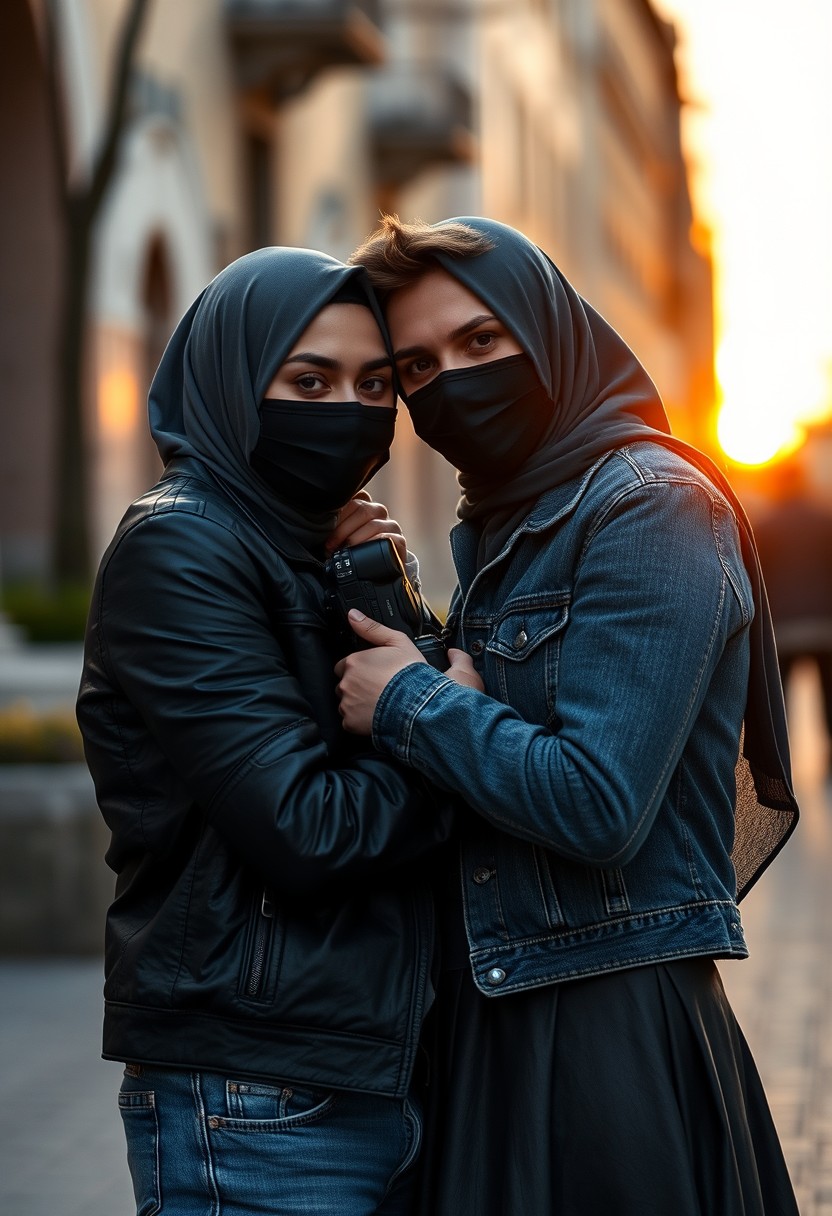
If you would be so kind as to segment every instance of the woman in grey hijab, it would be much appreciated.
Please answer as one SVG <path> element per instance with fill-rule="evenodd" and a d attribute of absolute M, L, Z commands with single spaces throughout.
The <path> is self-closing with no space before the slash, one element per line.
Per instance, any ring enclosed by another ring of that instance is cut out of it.
<path fill-rule="evenodd" d="M 395 417 L 391 356 L 364 273 L 313 251 L 272 248 L 239 259 L 210 283 L 179 323 L 151 386 L 149 423 L 166 468 L 158 484 L 129 507 L 100 565 L 90 611 L 78 715 L 101 810 L 113 834 L 107 860 L 118 879 L 107 921 L 104 1056 L 127 1065 L 119 1097 L 138 1212 L 332 1213 L 341 1216 L 405 1212 L 420 1136 L 414 1078 L 421 1021 L 431 998 L 429 976 L 433 931 L 422 863 L 450 834 L 450 808 L 429 783 L 342 732 L 331 671 L 343 648 L 327 614 L 324 561 L 333 547 L 386 535 L 404 551 L 400 529 L 361 487 L 387 458 Z"/>

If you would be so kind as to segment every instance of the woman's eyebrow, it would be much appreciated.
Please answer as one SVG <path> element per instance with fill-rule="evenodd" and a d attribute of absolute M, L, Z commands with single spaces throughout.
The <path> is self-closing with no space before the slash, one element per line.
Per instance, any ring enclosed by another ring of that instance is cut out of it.
<path fill-rule="evenodd" d="M 312 352 L 301 352 L 286 359 L 283 365 L 297 363 L 301 363 L 335 371 L 341 371 L 343 364 L 338 360 Z M 362 364 L 359 369 L 360 373 L 392 366 L 391 360 L 387 355 L 380 358 L 368 361 Z"/>
<path fill-rule="evenodd" d="M 476 329 L 486 323 L 494 323 L 502 325 L 501 320 L 492 314 L 479 314 L 449 333 L 446 340 L 453 341 Z M 421 344 L 397 350 L 394 354 L 395 362 L 426 352 L 427 348 Z"/>
<path fill-rule="evenodd" d="M 284 361 L 284 364 L 297 363 L 303 363 L 331 370 L 339 370 L 341 366 L 340 362 L 332 358 L 311 352 L 302 352 L 291 356 Z"/>

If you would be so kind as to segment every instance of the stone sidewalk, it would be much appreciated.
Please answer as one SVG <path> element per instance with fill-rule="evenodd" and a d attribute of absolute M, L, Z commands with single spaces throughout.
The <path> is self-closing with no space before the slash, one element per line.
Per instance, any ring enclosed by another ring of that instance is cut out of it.
<path fill-rule="evenodd" d="M 4 1101 L 0 1107 L 0 1212 L 5 1216 L 129 1216 L 135 1212 L 116 1097 L 122 1067 L 100 1060 L 102 963 L 98 960 L 0 961 L 0 1075 L 3 1079 Z"/>
<path fill-rule="evenodd" d="M 797 834 L 742 906 L 751 959 L 721 965 L 726 986 L 762 1073 L 799 1198 L 802 1216 L 832 1216 L 832 787 L 826 780 L 826 750 L 815 723 L 814 691 L 807 677 L 800 687 L 792 723 L 795 773 L 803 814 Z M 4 1083 L 4 1101 L 0 1107 L 0 1215 L 7 1216 L 130 1216 L 134 1212 L 116 1101 L 121 1066 L 100 1061 L 101 965 L 98 960 L 0 961 L 0 1075 Z"/>
<path fill-rule="evenodd" d="M 802 817 L 794 837 L 741 906 L 750 954 L 749 960 L 720 964 L 725 986 L 759 1066 L 798 1197 L 801 1216 L 832 1216 L 832 781 L 829 777 L 829 751 L 820 731 L 820 693 L 809 671 L 800 671 L 789 707 L 795 781 Z"/>
<path fill-rule="evenodd" d="M 81 673 L 83 649 L 81 643 L 56 643 L 33 646 L 22 644 L 0 645 L 0 707 L 21 702 L 41 713 L 55 709 L 73 709 Z"/>

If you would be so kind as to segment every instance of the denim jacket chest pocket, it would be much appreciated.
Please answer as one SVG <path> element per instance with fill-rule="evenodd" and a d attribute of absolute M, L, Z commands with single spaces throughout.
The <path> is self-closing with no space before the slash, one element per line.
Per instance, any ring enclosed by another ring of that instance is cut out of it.
<path fill-rule="evenodd" d="M 543 601 L 526 597 L 521 600 L 510 601 L 494 624 L 485 646 L 484 676 L 487 689 L 505 703 L 512 705 L 526 720 L 551 726 L 555 717 L 558 669 L 562 639 L 569 620 L 569 598 L 567 594 L 549 593 Z"/>

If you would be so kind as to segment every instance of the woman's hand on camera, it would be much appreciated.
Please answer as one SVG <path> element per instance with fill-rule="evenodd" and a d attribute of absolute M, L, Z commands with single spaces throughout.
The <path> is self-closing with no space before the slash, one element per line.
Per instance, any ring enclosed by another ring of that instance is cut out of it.
<path fill-rule="evenodd" d="M 471 658 L 466 652 L 450 647 L 448 654 L 450 666 L 444 673 L 447 677 L 460 685 L 472 688 L 481 692 L 485 691 L 483 681 L 475 669 Z"/>
<path fill-rule="evenodd" d="M 326 543 L 326 549 L 330 553 L 346 545 L 354 545 L 377 538 L 389 538 L 395 546 L 403 563 L 407 558 L 407 544 L 399 523 L 388 517 L 387 509 L 383 504 L 372 501 L 368 492 L 362 490 L 340 510 L 336 526 Z"/>
<path fill-rule="evenodd" d="M 413 663 L 426 663 L 425 658 L 406 634 L 390 628 L 352 609 L 349 614 L 351 627 L 359 637 L 372 644 L 373 648 L 354 652 L 336 664 L 335 673 L 339 680 L 337 691 L 340 712 L 345 729 L 355 734 L 370 735 L 375 708 L 382 691 L 397 672 Z"/>

